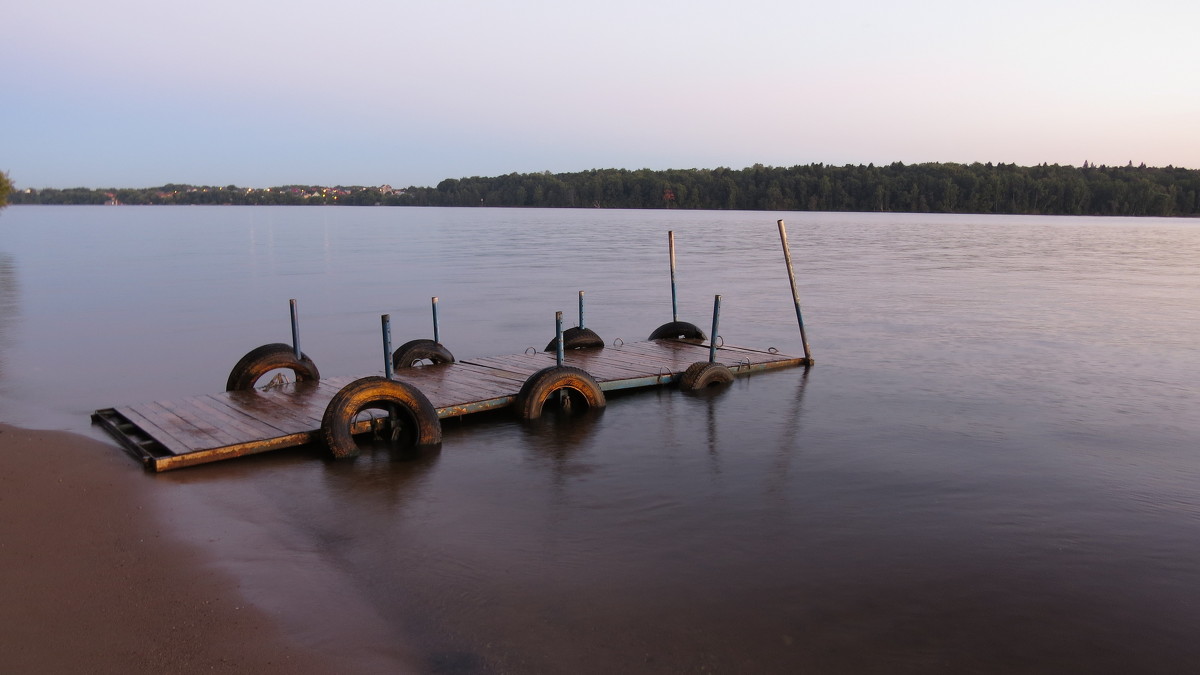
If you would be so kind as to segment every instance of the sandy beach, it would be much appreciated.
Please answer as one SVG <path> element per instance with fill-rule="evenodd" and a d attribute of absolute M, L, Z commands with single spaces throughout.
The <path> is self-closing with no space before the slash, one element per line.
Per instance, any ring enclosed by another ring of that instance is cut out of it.
<path fill-rule="evenodd" d="M 34 431 L 0 425 L 0 570 L 0 672 L 17 673 L 48 672 L 224 672 L 303 673 L 337 672 L 336 666 L 287 639 L 265 614 L 244 602 L 235 581 L 206 566 L 200 554 L 163 532 L 152 514 L 144 476 L 133 461 L 116 448 L 88 438 L 62 432 Z"/>

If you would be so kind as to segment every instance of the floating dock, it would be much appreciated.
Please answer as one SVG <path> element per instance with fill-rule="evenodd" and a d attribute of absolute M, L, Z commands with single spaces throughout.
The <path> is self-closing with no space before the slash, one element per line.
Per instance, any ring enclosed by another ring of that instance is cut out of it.
<path fill-rule="evenodd" d="M 92 419 L 115 437 L 122 447 L 151 470 L 158 472 L 320 441 L 323 415 L 337 392 L 357 378 L 337 377 L 174 400 L 98 410 Z M 391 379 L 416 387 L 431 403 L 439 420 L 514 405 L 524 383 L 539 371 L 556 364 L 556 354 L 539 352 L 503 356 L 481 357 L 398 370 Z M 629 343 L 601 348 L 568 350 L 563 365 L 581 369 L 592 376 L 603 392 L 675 384 L 691 364 L 709 358 L 710 346 L 692 341 L 668 339 Z M 716 360 L 738 376 L 766 370 L 807 365 L 810 359 L 745 347 L 721 346 L 715 348 Z M 370 421 L 362 421 L 353 432 L 369 431 Z"/>
<path fill-rule="evenodd" d="M 357 434 L 388 432 L 394 444 L 406 433 L 410 445 L 427 447 L 441 444 L 441 420 L 512 406 L 524 420 L 539 418 L 544 406 L 603 408 L 606 404 L 606 392 L 675 384 L 688 391 L 729 383 L 736 377 L 771 369 L 812 365 L 784 223 L 780 219 L 778 227 L 805 356 L 787 356 L 774 351 L 725 345 L 718 334 L 721 296 L 715 295 L 710 339 L 697 326 L 678 319 L 674 233 L 668 232 L 673 320 L 653 331 L 647 341 L 628 343 L 618 341 L 609 347 L 584 324 L 584 291 L 579 291 L 579 326 L 563 331 L 563 312 L 556 312 L 556 337 L 543 352 L 455 360 L 439 340 L 438 297 L 432 298 L 433 338 L 413 340 L 392 351 L 390 315 L 381 315 L 386 377 L 338 378 L 322 379 L 314 362 L 301 352 L 295 299 L 290 301 L 293 344 L 271 343 L 250 351 L 233 367 L 223 393 L 177 400 L 97 410 L 92 418 L 149 470 L 162 471 L 322 441 L 335 459 L 358 455 Z M 285 369 L 292 371 L 294 382 L 275 381 Z M 275 373 L 265 388 L 261 381 Z"/>

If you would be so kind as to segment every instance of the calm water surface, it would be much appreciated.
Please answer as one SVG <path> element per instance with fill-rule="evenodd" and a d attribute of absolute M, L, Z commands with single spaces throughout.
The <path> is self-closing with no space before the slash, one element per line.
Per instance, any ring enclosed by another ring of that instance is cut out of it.
<path fill-rule="evenodd" d="M 220 391 L 232 363 L 257 344 L 290 341 L 287 299 L 300 302 L 302 344 L 327 376 L 380 373 L 379 314 L 391 313 L 395 342 L 431 335 L 428 298 L 440 296 L 442 341 L 459 357 L 517 352 L 550 339 L 555 309 L 573 316 L 576 290 L 588 291 L 587 325 L 607 339 L 640 340 L 671 315 L 665 232 L 677 232 L 681 317 L 707 327 L 713 294 L 723 294 L 722 334 L 728 342 L 801 352 L 774 222 L 787 219 L 816 367 L 755 375 L 713 395 L 689 396 L 663 390 L 612 396 L 606 411 L 576 424 L 523 425 L 504 414 L 446 426 L 442 450 L 402 462 L 379 452 L 350 463 L 323 462 L 317 449 L 286 451 L 156 476 L 142 475 L 130 459 L 131 484 L 155 495 L 168 530 L 201 548 L 294 637 L 343 659 L 348 672 L 389 671 L 404 651 L 415 651 L 427 671 L 455 673 L 764 672 L 1198 672 L 1200 664 L 1200 222 L 1170 220 L 853 214 L 242 207 L 12 207 L 0 213 L 0 420 L 92 434 L 87 415 L 95 408 Z"/>

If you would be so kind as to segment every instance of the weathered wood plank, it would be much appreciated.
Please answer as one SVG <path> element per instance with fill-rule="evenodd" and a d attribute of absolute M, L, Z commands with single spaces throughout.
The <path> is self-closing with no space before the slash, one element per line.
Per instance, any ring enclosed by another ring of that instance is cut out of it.
<path fill-rule="evenodd" d="M 329 402 L 341 387 L 329 382 L 319 382 L 299 382 L 279 387 L 276 391 L 280 400 L 285 401 L 293 410 L 310 418 L 320 421 Z"/>
<path fill-rule="evenodd" d="M 253 417 L 278 429 L 281 434 L 288 434 L 315 428 L 320 425 L 320 419 L 296 410 L 281 397 L 277 400 L 270 398 L 270 394 L 265 395 L 257 392 L 228 392 L 227 398 L 229 405 L 237 407 Z"/>
<path fill-rule="evenodd" d="M 270 411 L 260 408 L 252 408 L 231 397 L 228 392 L 222 392 L 218 394 L 212 394 L 205 397 L 208 404 L 231 415 L 237 415 L 247 420 L 252 424 L 260 425 L 266 429 L 261 438 L 267 438 L 278 435 L 285 435 L 292 432 L 296 425 L 294 421 L 269 416 Z"/>
<path fill-rule="evenodd" d="M 310 442 L 311 433 L 288 435 L 260 441 L 232 446 L 217 447 L 199 451 L 154 459 L 151 463 L 155 471 L 164 471 L 174 469 L 236 457 L 265 452 L 272 450 L 294 447 Z"/>
<path fill-rule="evenodd" d="M 627 343 L 615 349 L 649 356 L 653 358 L 672 359 L 679 358 L 695 360 L 696 355 L 702 353 L 707 354 L 708 346 L 678 341 L 659 340 L 659 341 Z"/>
<path fill-rule="evenodd" d="M 115 411 L 141 429 L 144 433 L 158 441 L 165 449 L 174 454 L 186 453 L 191 451 L 189 447 L 181 441 L 177 439 L 169 432 L 141 414 L 133 406 L 117 407 Z"/>
<path fill-rule="evenodd" d="M 485 369 L 466 364 L 448 363 L 401 370 L 396 372 L 395 379 L 411 384 L 421 390 L 436 408 L 440 408 L 487 400 L 508 395 L 514 393 L 514 382 L 511 378 L 495 377 L 493 369 Z"/>
<path fill-rule="evenodd" d="M 264 421 L 277 420 L 273 425 L 288 434 L 319 428 L 325 408 L 338 389 L 333 383 L 299 382 L 272 389 L 228 392 L 217 396 L 227 396 L 230 401 L 245 409 L 256 418 Z"/>
<path fill-rule="evenodd" d="M 140 406 L 140 410 L 144 415 L 151 416 L 161 426 L 168 425 L 174 437 L 182 442 L 192 451 L 226 444 L 220 439 L 188 422 L 171 411 L 158 402 L 151 402 Z"/>
<path fill-rule="evenodd" d="M 270 438 L 284 432 L 271 424 L 269 420 L 261 420 L 249 415 L 242 409 L 230 406 L 228 398 L 222 399 L 212 395 L 198 397 L 193 400 L 193 405 L 211 415 L 231 428 L 238 430 L 238 435 L 244 439 L 257 439 Z"/>
<path fill-rule="evenodd" d="M 657 374 L 657 367 L 644 363 L 640 363 L 638 359 L 631 359 L 629 355 L 605 350 L 598 352 L 573 354 L 571 358 L 566 360 L 567 364 L 580 368 L 586 371 L 598 381 L 629 379 L 644 377 L 649 374 Z"/>
<path fill-rule="evenodd" d="M 190 431 L 186 429 L 181 429 L 176 422 L 170 419 L 162 412 L 146 404 L 141 404 L 129 407 L 127 417 L 136 424 L 142 426 L 143 422 L 148 423 L 150 429 L 159 429 L 165 441 L 163 445 L 176 454 L 183 452 L 191 452 L 196 449 L 192 441 L 194 440 Z M 158 438 L 160 434 L 156 433 L 153 437 Z"/>
<path fill-rule="evenodd" d="M 531 354 L 517 354 L 477 357 L 464 360 L 464 362 L 519 372 L 529 371 L 534 372 L 549 365 L 555 365 L 555 355 L 541 352 Z"/>
<path fill-rule="evenodd" d="M 492 368 L 473 363 L 469 361 L 459 362 L 464 372 L 475 373 L 493 380 L 497 382 L 506 382 L 510 383 L 515 380 L 520 383 L 524 383 L 524 378 L 519 374 L 500 369 Z"/>
<path fill-rule="evenodd" d="M 622 348 L 612 348 L 608 355 L 610 358 L 619 359 L 640 370 L 651 370 L 677 361 L 690 363 L 694 360 L 693 355 L 684 355 L 674 351 L 670 351 L 650 353 L 632 348 L 620 347 Z"/>
<path fill-rule="evenodd" d="M 691 353 L 675 350 L 666 350 L 654 352 L 648 352 L 636 349 L 628 349 L 622 346 L 621 351 L 628 360 L 645 368 L 647 373 L 656 372 L 662 369 L 677 373 L 681 372 L 694 362 L 701 360 L 707 360 L 707 352 L 699 352 Z"/>
<path fill-rule="evenodd" d="M 220 419 L 199 409 L 192 405 L 192 399 L 181 399 L 172 401 L 159 401 L 152 404 L 159 406 L 164 410 L 175 416 L 194 431 L 197 435 L 198 444 L 202 443 L 201 447 L 208 447 L 232 445 L 255 439 L 254 435 L 247 438 L 231 433 L 226 426 L 222 425 Z M 211 439 L 215 442 L 203 442 L 205 438 Z"/>

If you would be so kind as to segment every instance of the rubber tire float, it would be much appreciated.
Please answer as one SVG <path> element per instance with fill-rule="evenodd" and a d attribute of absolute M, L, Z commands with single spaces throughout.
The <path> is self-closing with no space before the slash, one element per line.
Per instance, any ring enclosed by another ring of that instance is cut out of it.
<path fill-rule="evenodd" d="M 679 382 L 680 389 L 684 391 L 696 391 L 712 386 L 726 385 L 732 382 L 734 378 L 732 371 L 724 364 L 704 361 L 691 364 L 685 371 Z"/>
<path fill-rule="evenodd" d="M 590 329 L 577 327 L 573 327 L 563 331 L 563 342 L 564 350 L 580 349 L 585 348 L 604 348 L 604 341 L 597 334 Z M 556 352 L 557 348 L 557 339 L 554 339 L 549 342 L 544 351 L 547 352 Z"/>
<path fill-rule="evenodd" d="M 297 381 L 315 381 L 320 379 L 320 374 L 314 362 L 302 352 L 300 360 L 296 359 L 293 346 L 282 343 L 273 343 L 261 346 L 249 352 L 233 367 L 228 378 L 226 391 L 237 391 L 252 390 L 263 375 L 273 370 L 288 369 L 293 371 Z"/>
<path fill-rule="evenodd" d="M 393 406 L 407 414 L 415 429 L 414 446 L 425 447 L 440 445 L 442 437 L 441 424 L 435 408 L 420 390 L 409 384 L 377 376 L 371 376 L 356 380 L 345 386 L 332 398 L 323 415 L 321 429 L 325 442 L 334 458 L 351 458 L 359 455 L 359 448 L 353 437 L 351 429 L 358 414 L 369 407 Z"/>
<path fill-rule="evenodd" d="M 417 339 L 404 343 L 392 353 L 393 369 L 412 368 L 417 361 L 427 360 L 436 364 L 456 362 L 454 356 L 443 346 L 439 343 L 429 339 Z"/>
<path fill-rule="evenodd" d="M 516 407 L 523 420 L 531 420 L 539 418 L 547 401 L 553 393 L 564 388 L 578 393 L 592 410 L 603 409 L 606 404 L 606 398 L 598 383 L 584 370 L 568 366 L 551 366 L 536 372 L 525 381 L 517 397 Z"/>
<path fill-rule="evenodd" d="M 662 325 L 653 331 L 648 338 L 650 340 L 671 339 L 698 340 L 702 341 L 708 338 L 706 334 L 699 328 L 692 323 L 680 321 L 673 321 Z"/>

